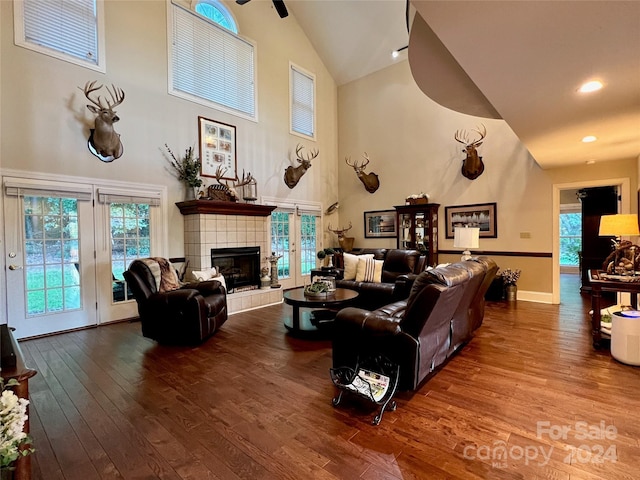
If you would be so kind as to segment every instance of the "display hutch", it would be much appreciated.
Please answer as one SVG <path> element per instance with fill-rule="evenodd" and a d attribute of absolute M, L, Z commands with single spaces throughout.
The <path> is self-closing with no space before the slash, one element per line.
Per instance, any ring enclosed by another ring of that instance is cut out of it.
<path fill-rule="evenodd" d="M 426 255 L 428 265 L 435 266 L 438 262 L 438 214 L 439 204 L 428 203 L 424 204 L 419 204 L 395 206 L 396 212 L 398 230 L 397 243 L 397 248 L 402 249 L 414 249 L 419 251 Z"/>

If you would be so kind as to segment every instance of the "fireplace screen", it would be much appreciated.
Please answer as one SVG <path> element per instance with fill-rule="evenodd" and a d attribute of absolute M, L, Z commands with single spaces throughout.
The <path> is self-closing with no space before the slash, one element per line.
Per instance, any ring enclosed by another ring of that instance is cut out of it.
<path fill-rule="evenodd" d="M 223 248 L 211 249 L 211 265 L 216 268 L 225 278 L 228 293 L 231 293 L 259 288 L 260 282 L 260 247 L 236 247 L 234 248 Z"/>

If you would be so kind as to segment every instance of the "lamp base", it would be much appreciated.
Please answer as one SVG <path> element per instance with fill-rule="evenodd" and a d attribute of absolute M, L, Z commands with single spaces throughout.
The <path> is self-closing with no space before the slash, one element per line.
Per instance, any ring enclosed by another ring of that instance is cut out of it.
<path fill-rule="evenodd" d="M 472 257 L 471 253 L 469 250 L 465 250 L 464 252 L 463 250 L 463 254 L 461 257 L 461 261 L 467 261 L 471 259 Z"/>

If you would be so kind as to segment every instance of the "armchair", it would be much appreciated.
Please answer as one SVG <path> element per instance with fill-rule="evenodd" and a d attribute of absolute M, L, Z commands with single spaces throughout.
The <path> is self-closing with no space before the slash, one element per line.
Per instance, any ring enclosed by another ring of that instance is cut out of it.
<path fill-rule="evenodd" d="M 170 263 L 165 258 L 154 257 L 134 260 L 124 274 L 137 302 L 143 335 L 162 343 L 173 343 L 194 344 L 199 343 L 214 334 L 227 319 L 226 290 L 218 280 L 188 283 L 181 286 Z"/>

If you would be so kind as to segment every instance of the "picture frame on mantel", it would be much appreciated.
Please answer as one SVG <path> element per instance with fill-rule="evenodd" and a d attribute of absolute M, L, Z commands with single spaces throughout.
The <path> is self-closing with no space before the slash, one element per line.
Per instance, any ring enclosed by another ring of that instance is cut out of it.
<path fill-rule="evenodd" d="M 227 124 L 199 116 L 198 119 L 201 172 L 201 176 L 206 177 L 215 177 L 216 172 L 219 167 L 226 171 L 222 179 L 233 180 L 237 180 L 236 128 L 235 126 Z"/>
<path fill-rule="evenodd" d="M 497 238 L 497 212 L 496 214 L 497 203 L 492 203 L 450 206 L 445 207 L 446 227 L 446 238 L 450 239 L 454 238 L 454 228 L 462 226 L 479 227 L 480 229 L 479 238 Z"/>

